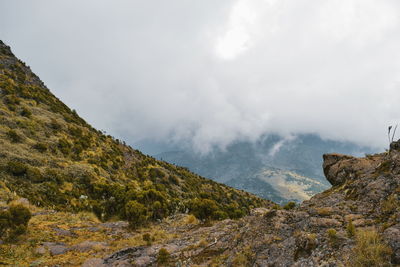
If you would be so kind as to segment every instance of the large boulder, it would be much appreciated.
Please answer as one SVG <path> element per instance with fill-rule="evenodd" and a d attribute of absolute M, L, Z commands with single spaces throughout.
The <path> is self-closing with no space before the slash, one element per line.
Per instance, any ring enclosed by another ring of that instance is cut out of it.
<path fill-rule="evenodd" d="M 336 154 L 324 154 L 323 157 L 323 170 L 326 177 L 329 182 L 334 186 L 343 184 L 346 181 L 348 174 L 347 172 L 340 163 L 345 163 L 345 162 L 356 158 L 353 157 L 348 155 L 338 154 L 334 153 Z"/>
<path fill-rule="evenodd" d="M 392 262 L 395 264 L 400 264 L 400 225 L 395 225 L 397 226 L 391 227 L 389 228 L 384 231 L 383 236 L 386 242 L 389 244 L 393 251 L 392 258 Z"/>

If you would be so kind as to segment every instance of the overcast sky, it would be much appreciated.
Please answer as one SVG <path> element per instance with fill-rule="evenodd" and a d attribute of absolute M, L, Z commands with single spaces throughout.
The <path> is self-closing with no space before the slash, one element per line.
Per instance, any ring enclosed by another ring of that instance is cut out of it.
<path fill-rule="evenodd" d="M 13 0 L 0 0 L 0 38 L 13 48 L 14 53 L 31 67 L 57 96 L 96 127 L 132 143 L 144 139 L 163 141 L 190 141 L 198 150 L 205 151 L 214 145 L 224 146 L 235 140 L 254 140 L 265 133 L 278 133 L 285 136 L 298 133 L 319 133 L 321 137 L 355 142 L 382 147 L 387 143 L 386 126 L 400 121 L 400 1 L 396 0 L 217 0 L 160 0 L 156 1 L 122 0 L 37 0 L 33 1 Z"/>

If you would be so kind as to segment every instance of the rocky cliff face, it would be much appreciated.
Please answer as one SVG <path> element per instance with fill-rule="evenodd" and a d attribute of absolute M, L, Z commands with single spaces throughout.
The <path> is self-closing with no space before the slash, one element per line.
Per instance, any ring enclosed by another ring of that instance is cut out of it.
<path fill-rule="evenodd" d="M 229 220 L 217 223 L 210 227 L 202 227 L 186 230 L 191 233 L 182 238 L 173 239 L 163 244 L 137 248 L 133 251 L 122 251 L 106 259 L 103 263 L 108 267 L 121 261 L 135 263 L 140 266 L 155 265 L 158 249 L 164 246 L 171 254 L 171 262 L 180 266 L 195 264 L 202 266 L 366 266 L 389 266 L 400 264 L 400 223 L 399 202 L 400 182 L 400 149 L 395 143 L 391 147 L 390 153 L 378 154 L 360 158 L 337 154 L 324 155 L 323 171 L 333 187 L 292 209 L 257 209 L 249 216 L 237 221 Z"/>

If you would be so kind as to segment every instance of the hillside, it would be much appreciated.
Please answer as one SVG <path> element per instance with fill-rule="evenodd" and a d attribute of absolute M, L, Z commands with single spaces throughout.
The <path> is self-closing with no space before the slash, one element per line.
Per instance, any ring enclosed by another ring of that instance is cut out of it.
<path fill-rule="evenodd" d="M 297 205 L 292 202 L 283 207 L 250 194 L 201 177 L 183 168 L 147 156 L 117 140 L 94 129 L 53 95 L 32 71 L 14 56 L 6 45 L 0 42 L 0 256 L 0 266 L 81 266 L 85 267 L 132 266 L 378 266 L 400 266 L 400 141 L 391 144 L 390 151 L 361 158 L 340 154 L 324 154 L 322 171 L 332 187 Z M 270 170 L 263 170 L 271 177 Z M 294 174 L 299 179 L 307 178 Z"/>
<path fill-rule="evenodd" d="M 178 212 L 194 212 L 205 203 L 211 204 L 213 209 L 212 219 L 237 218 L 249 213 L 250 208 L 265 205 L 269 203 L 248 193 L 231 188 L 201 177 L 183 168 L 154 159 L 93 128 L 52 94 L 40 79 L 22 62 L 13 55 L 9 47 L 0 41 L 0 203 L 4 206 L 19 197 L 25 198 L 36 207 L 53 209 L 59 211 L 92 211 L 103 221 L 110 219 L 129 219 L 129 209 L 135 210 L 140 207 L 142 218 L 137 224 L 158 220 Z"/>
<path fill-rule="evenodd" d="M 172 151 L 157 154 L 156 158 L 172 163 L 187 167 L 193 172 L 239 189 L 247 191 L 269 200 L 282 204 L 291 201 L 301 202 L 308 199 L 312 196 L 329 188 L 329 184 L 324 177 L 321 167 L 322 163 L 322 154 L 327 153 L 340 153 L 354 155 L 363 155 L 367 153 L 371 153 L 371 149 L 348 142 L 343 142 L 321 139 L 318 135 L 306 134 L 302 134 L 286 139 L 276 135 L 267 135 L 253 143 L 244 141 L 231 144 L 224 150 L 215 149 L 206 155 L 202 155 L 190 149 L 177 147 Z"/>
<path fill-rule="evenodd" d="M 400 210 L 399 206 L 400 178 L 400 142 L 392 144 L 390 153 L 378 154 L 360 158 L 339 154 L 324 154 L 323 171 L 333 187 L 296 207 L 292 206 L 254 209 L 250 215 L 238 220 L 227 220 L 216 223 L 210 227 L 200 227 L 187 226 L 174 228 L 167 221 L 164 225 L 164 230 L 170 234 L 185 232 L 183 236 L 161 240 L 154 244 L 140 245 L 121 250 L 104 258 L 92 258 L 87 260 L 85 267 L 94 262 L 102 266 L 114 266 L 124 263 L 130 263 L 126 266 L 156 266 L 161 247 L 169 251 L 168 266 L 355 266 L 359 267 L 370 266 L 400 266 Z"/>

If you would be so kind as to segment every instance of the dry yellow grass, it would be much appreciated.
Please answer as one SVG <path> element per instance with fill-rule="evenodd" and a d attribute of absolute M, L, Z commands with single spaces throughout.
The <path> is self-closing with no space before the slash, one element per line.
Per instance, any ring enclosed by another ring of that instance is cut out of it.
<path fill-rule="evenodd" d="M 348 266 L 364 267 L 365 266 L 378 266 L 382 267 L 387 266 L 391 266 L 390 261 L 392 250 L 385 244 L 380 236 L 376 230 L 372 229 L 366 229 L 357 231 L 356 236 L 356 245 L 353 250 L 352 261 Z"/>
<path fill-rule="evenodd" d="M 12 266 L 50 266 L 54 265 L 69 266 L 80 266 L 87 258 L 94 257 L 104 257 L 120 249 L 129 247 L 147 245 L 143 238 L 143 234 L 147 233 L 151 236 L 153 243 L 164 242 L 175 237 L 177 235 L 168 233 L 158 224 L 151 224 L 134 232 L 127 229 L 123 229 L 118 233 L 112 233 L 111 229 L 102 228 L 101 223 L 93 213 L 87 212 L 74 213 L 64 212 L 55 212 L 57 213 L 33 216 L 29 223 L 28 232 L 19 238 L 18 242 L 13 244 L 4 244 L 0 245 L 0 261 Z M 108 246 L 94 245 L 90 251 L 83 252 L 77 251 L 70 251 L 62 255 L 52 256 L 47 252 L 43 255 L 36 253 L 36 249 L 41 246 L 43 242 L 60 242 L 65 243 L 69 248 L 85 241 L 107 242 Z M 64 235 L 57 235 L 56 228 L 66 230 L 75 229 L 72 236 Z M 90 226 L 100 228 L 96 231 L 90 230 Z"/>

